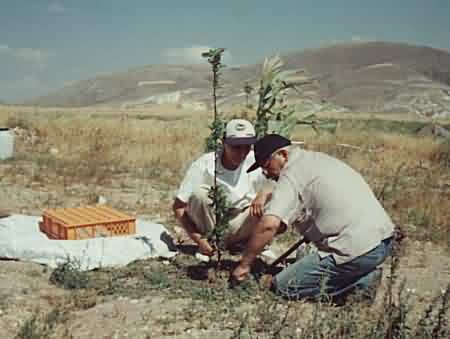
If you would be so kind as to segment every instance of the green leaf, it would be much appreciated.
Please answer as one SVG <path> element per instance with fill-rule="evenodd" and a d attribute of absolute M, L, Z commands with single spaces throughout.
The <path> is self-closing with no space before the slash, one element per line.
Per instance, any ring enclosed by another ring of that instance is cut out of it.
<path fill-rule="evenodd" d="M 337 123 L 335 122 L 327 122 L 323 123 L 320 123 L 317 125 L 320 129 L 327 130 L 332 133 L 335 133 L 337 127 Z"/>
<path fill-rule="evenodd" d="M 310 114 L 302 118 L 302 120 L 312 120 L 316 119 L 316 115 L 317 114 L 314 113 Z"/>

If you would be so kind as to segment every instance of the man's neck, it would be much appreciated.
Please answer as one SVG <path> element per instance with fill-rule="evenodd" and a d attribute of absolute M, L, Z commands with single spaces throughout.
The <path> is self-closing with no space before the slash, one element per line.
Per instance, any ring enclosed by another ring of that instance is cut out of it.
<path fill-rule="evenodd" d="M 238 164 L 237 166 L 231 163 L 227 157 L 226 158 L 225 152 L 222 152 L 221 158 L 220 160 L 223 167 L 228 170 L 236 170 L 239 166 Z"/>

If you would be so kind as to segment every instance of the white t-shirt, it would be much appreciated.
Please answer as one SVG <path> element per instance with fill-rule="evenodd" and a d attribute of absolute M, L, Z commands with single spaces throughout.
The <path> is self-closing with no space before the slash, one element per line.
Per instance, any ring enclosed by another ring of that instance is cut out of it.
<path fill-rule="evenodd" d="M 250 205 L 251 201 L 255 198 L 256 194 L 269 182 L 263 175 L 260 169 L 246 174 L 246 170 L 255 162 L 254 154 L 251 150 L 243 162 L 236 170 L 229 170 L 223 167 L 220 153 L 218 156 L 217 184 L 224 188 L 228 198 L 235 208 L 244 208 Z M 192 193 L 202 185 L 214 186 L 214 164 L 215 156 L 214 151 L 203 155 L 192 163 L 179 187 L 176 197 L 184 202 L 188 201 Z"/>
<path fill-rule="evenodd" d="M 302 222 L 296 224 L 300 232 L 312 241 L 322 241 L 323 237 L 330 236 L 326 240 L 327 245 L 347 255 L 332 254 L 338 264 L 349 261 L 372 250 L 383 240 L 393 235 L 393 225 L 392 221 L 362 176 L 342 161 L 322 153 L 302 150 L 293 146 L 290 150 L 287 164 L 280 174 L 280 177 L 272 193 L 272 198 L 267 207 L 265 214 L 278 216 L 285 224 L 291 224 L 300 217 Z M 321 256 L 330 254 L 318 251 Z"/>

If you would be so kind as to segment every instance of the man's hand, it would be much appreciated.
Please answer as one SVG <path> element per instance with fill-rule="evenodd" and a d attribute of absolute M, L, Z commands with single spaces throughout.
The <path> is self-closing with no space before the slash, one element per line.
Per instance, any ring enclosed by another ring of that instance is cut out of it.
<path fill-rule="evenodd" d="M 247 279 L 248 276 L 250 272 L 251 268 L 249 265 L 245 265 L 241 263 L 234 269 L 234 270 L 232 273 L 232 278 L 234 281 L 239 283 L 242 282 Z"/>
<path fill-rule="evenodd" d="M 249 210 L 250 216 L 261 217 L 263 216 L 264 210 L 264 206 L 266 203 L 270 195 L 270 192 L 261 192 L 256 195 L 255 199 L 251 202 L 250 208 Z"/>
<path fill-rule="evenodd" d="M 199 252 L 204 255 L 208 256 L 212 256 L 214 254 L 214 250 L 209 243 L 206 238 L 202 238 L 198 240 Z"/>
<path fill-rule="evenodd" d="M 255 227 L 255 230 L 247 244 L 246 248 L 239 264 L 232 273 L 231 279 L 236 282 L 241 282 L 246 279 L 250 271 L 250 266 L 258 255 L 262 252 L 264 248 L 273 238 L 279 228 L 281 223 L 281 219 L 272 215 L 267 215 L 262 217 Z"/>

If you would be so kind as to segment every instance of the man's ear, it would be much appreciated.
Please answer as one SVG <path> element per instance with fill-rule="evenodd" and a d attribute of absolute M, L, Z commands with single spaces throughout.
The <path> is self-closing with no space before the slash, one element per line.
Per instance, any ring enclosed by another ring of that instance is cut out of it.
<path fill-rule="evenodd" d="M 285 160 L 288 160 L 288 151 L 285 149 L 281 149 L 280 151 L 279 149 L 279 154 L 281 154 Z"/>

